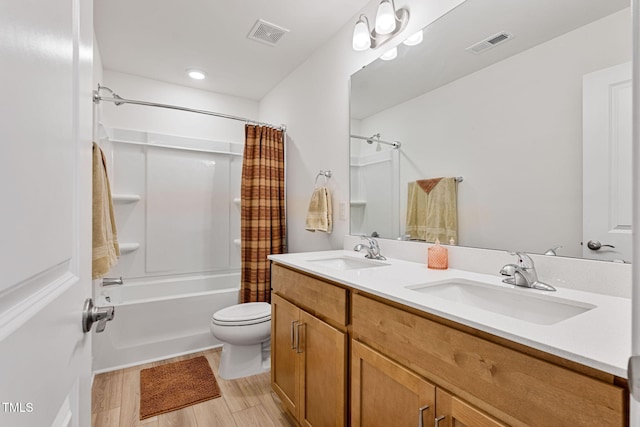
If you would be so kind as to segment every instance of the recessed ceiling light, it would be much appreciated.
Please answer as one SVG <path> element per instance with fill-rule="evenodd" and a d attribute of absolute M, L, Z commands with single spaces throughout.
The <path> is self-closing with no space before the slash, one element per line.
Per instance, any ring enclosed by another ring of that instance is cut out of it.
<path fill-rule="evenodd" d="M 204 71 L 196 69 L 186 69 L 187 73 L 190 78 L 197 80 L 201 80 L 205 79 L 207 74 Z"/>

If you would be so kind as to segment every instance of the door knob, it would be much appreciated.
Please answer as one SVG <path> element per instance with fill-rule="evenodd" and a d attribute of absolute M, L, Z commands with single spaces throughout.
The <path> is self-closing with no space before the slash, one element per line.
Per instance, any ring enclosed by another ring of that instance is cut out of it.
<path fill-rule="evenodd" d="M 91 330 L 93 323 L 97 322 L 96 332 L 99 333 L 103 332 L 106 326 L 106 322 L 110 321 L 114 318 L 115 312 L 114 306 L 106 306 L 102 307 L 94 306 L 92 298 L 87 298 L 85 301 L 82 316 L 82 320 L 83 332 L 87 333 Z"/>
<path fill-rule="evenodd" d="M 595 251 L 599 250 L 602 247 L 606 247 L 615 248 L 615 246 L 607 244 L 601 244 L 599 241 L 595 240 L 589 240 L 587 243 L 588 248 Z"/>

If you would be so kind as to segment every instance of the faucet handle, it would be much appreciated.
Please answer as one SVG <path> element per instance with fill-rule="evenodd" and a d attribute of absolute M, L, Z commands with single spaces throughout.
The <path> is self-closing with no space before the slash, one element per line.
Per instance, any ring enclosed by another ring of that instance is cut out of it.
<path fill-rule="evenodd" d="M 516 252 L 509 252 L 510 254 L 518 257 L 518 263 L 517 263 L 519 267 L 527 269 L 533 269 L 534 267 L 534 262 L 530 257 L 529 255 L 523 252 L 519 252 L 515 251 Z"/>
<path fill-rule="evenodd" d="M 507 264 L 502 267 L 502 268 L 499 273 L 503 276 L 513 277 L 516 273 L 518 266 L 514 264 Z"/>
<path fill-rule="evenodd" d="M 375 249 L 378 248 L 378 243 L 375 239 L 375 238 L 364 235 L 361 235 L 361 239 L 364 239 L 368 242 L 371 249 Z"/>

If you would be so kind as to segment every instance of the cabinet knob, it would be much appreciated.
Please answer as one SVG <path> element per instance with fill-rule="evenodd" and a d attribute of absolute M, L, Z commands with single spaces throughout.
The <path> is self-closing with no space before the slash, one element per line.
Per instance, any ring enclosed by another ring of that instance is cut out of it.
<path fill-rule="evenodd" d="M 436 418 L 435 419 L 435 426 L 433 427 L 439 427 L 439 422 L 445 419 L 447 417 L 443 415 L 444 416 L 440 416 Z"/>
<path fill-rule="evenodd" d="M 424 411 L 428 409 L 429 407 L 429 405 L 425 405 L 419 408 L 419 419 L 418 426 L 420 427 L 424 427 L 424 420 L 423 422 Z"/>

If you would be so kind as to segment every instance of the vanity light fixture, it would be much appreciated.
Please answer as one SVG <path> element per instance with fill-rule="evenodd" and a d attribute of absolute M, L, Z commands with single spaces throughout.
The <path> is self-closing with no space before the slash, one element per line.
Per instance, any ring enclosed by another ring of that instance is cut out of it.
<path fill-rule="evenodd" d="M 409 18 L 409 13 L 407 9 L 403 8 L 396 10 L 394 0 L 382 0 L 379 5 L 376 15 L 375 28 L 371 30 L 368 19 L 364 14 L 361 14 L 354 28 L 352 43 L 353 49 L 357 51 L 363 51 L 371 48 L 375 49 L 385 43 L 403 30 L 407 25 Z"/>
<path fill-rule="evenodd" d="M 396 47 L 392 47 L 394 48 L 390 49 L 380 56 L 380 59 L 387 61 L 389 61 L 395 59 L 397 56 L 397 49 Z"/>
<path fill-rule="evenodd" d="M 206 78 L 207 73 L 201 70 L 197 69 L 187 69 L 186 71 L 189 77 L 195 80 L 202 80 Z"/>
<path fill-rule="evenodd" d="M 353 49 L 357 51 L 363 51 L 369 49 L 371 46 L 371 38 L 368 19 L 365 15 L 361 15 L 354 29 L 352 41 Z"/>
<path fill-rule="evenodd" d="M 383 0 L 379 5 L 376 13 L 375 30 L 379 35 L 385 35 L 393 32 L 396 28 L 396 21 L 395 8 L 389 0 Z"/>
<path fill-rule="evenodd" d="M 420 30 L 402 42 L 406 45 L 409 46 L 414 46 L 420 44 L 423 40 L 423 32 L 424 31 Z"/>

